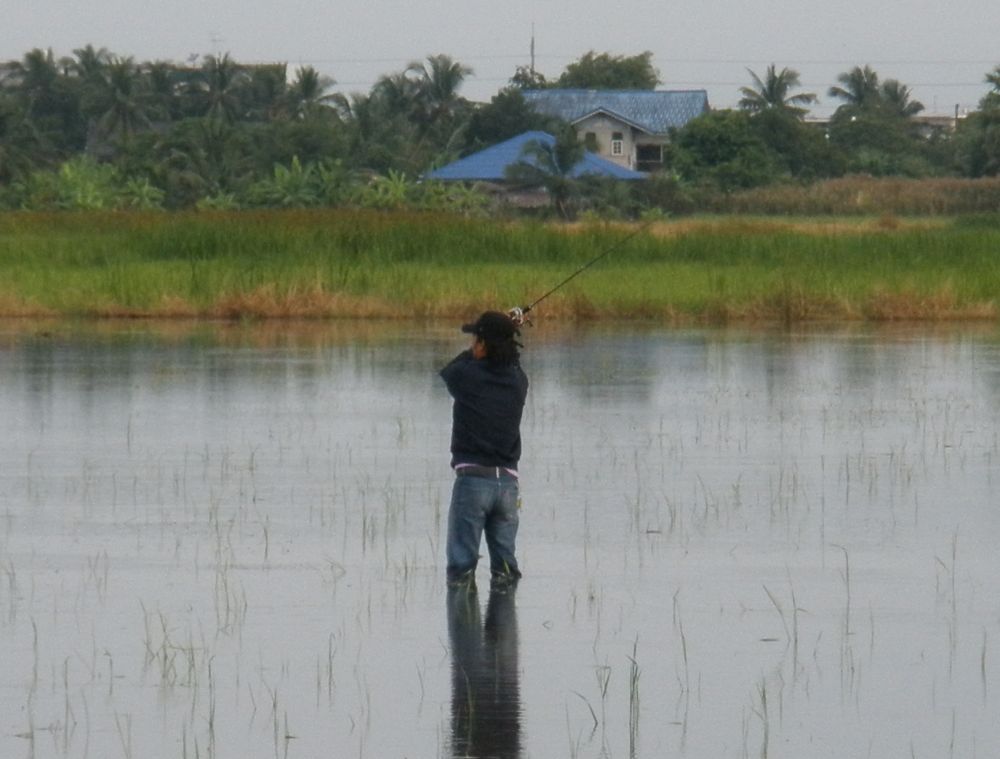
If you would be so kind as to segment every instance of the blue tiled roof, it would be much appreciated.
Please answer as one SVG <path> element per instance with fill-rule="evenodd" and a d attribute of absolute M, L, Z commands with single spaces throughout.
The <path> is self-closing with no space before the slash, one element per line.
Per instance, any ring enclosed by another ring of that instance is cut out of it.
<path fill-rule="evenodd" d="M 521 161 L 532 161 L 531 157 L 524 155 L 524 147 L 533 140 L 548 145 L 554 144 L 555 138 L 546 132 L 538 131 L 529 131 L 503 142 L 485 149 L 426 174 L 426 179 L 473 181 L 504 181 L 506 168 Z M 628 169 L 586 151 L 583 158 L 573 170 L 572 176 L 577 177 L 589 174 L 627 180 L 644 179 L 646 174 Z"/>
<path fill-rule="evenodd" d="M 549 89 L 524 91 L 524 98 L 539 113 L 557 117 L 569 123 L 573 123 L 595 112 L 604 111 L 651 134 L 666 134 L 670 128 L 679 127 L 708 110 L 708 99 L 706 90 L 610 90 Z"/>

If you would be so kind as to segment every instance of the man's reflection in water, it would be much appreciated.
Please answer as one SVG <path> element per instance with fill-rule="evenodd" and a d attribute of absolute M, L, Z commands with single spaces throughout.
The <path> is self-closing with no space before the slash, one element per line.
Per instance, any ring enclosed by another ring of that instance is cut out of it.
<path fill-rule="evenodd" d="M 448 589 L 448 621 L 452 655 L 452 747 L 452 757 L 474 759 L 518 759 L 521 753 L 518 657 L 518 640 L 513 586 L 491 588 L 486 611 L 485 624 L 481 619 L 477 589 L 474 585 Z"/>

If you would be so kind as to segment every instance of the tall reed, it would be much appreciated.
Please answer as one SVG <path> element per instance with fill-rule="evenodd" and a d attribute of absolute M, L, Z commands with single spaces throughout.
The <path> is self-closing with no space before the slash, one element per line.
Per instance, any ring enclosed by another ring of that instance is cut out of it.
<path fill-rule="evenodd" d="M 489 306 L 506 307 L 530 302 L 588 262 L 608 250 L 608 256 L 544 301 L 537 311 L 556 318 L 646 318 L 688 321 L 995 318 L 1000 285 L 1000 224 L 888 222 L 835 224 L 802 219 L 781 221 L 730 217 L 662 222 L 623 242 L 631 230 L 621 225 L 549 226 L 536 223 L 493 222 L 430 214 L 339 211 L 166 214 L 8 214 L 0 216 L 0 316 L 53 315 L 100 317 L 455 317 Z"/>

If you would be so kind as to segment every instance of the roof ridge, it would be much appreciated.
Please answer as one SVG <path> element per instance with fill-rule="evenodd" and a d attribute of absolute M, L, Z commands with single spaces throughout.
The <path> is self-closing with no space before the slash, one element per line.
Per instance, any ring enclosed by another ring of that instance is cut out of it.
<path fill-rule="evenodd" d="M 540 112 L 560 118 L 570 123 L 575 123 L 600 109 L 629 126 L 635 126 L 651 134 L 667 134 L 671 128 L 683 126 L 689 120 L 708 110 L 708 99 L 706 90 L 606 90 L 575 88 L 559 89 L 525 90 L 525 100 Z"/>
<path fill-rule="evenodd" d="M 574 94 L 603 95 L 617 95 L 622 94 L 635 95 L 695 94 L 707 93 L 707 88 L 657 89 L 653 90 L 641 89 L 575 88 L 545 88 L 543 89 L 528 89 L 522 90 L 522 95 Z"/>
<path fill-rule="evenodd" d="M 532 130 L 512 137 L 457 160 L 443 167 L 426 173 L 423 178 L 470 181 L 492 181 L 503 180 L 506 166 L 524 159 L 524 145 L 531 141 L 541 141 L 550 145 L 555 143 L 556 139 L 552 134 L 539 130 Z M 597 173 L 622 179 L 639 179 L 645 177 L 643 173 L 628 169 L 589 151 L 585 151 L 585 155 L 573 170 L 574 177 L 592 172 L 587 168 L 596 169 Z"/>

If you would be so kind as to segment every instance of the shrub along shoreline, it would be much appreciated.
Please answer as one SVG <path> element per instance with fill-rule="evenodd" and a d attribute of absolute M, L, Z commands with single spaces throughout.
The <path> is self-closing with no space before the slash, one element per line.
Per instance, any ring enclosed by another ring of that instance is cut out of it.
<path fill-rule="evenodd" d="M 551 319 L 637 319 L 695 323 L 996 319 L 1000 313 L 1000 215 L 918 219 L 719 216 L 655 222 L 622 243 L 638 227 L 621 222 L 567 225 L 471 219 L 436 214 L 321 210 L 165 213 L 9 213 L 0 215 L 0 317 L 174 318 L 423 318 L 464 316 L 486 307 L 505 307 L 529 303 L 610 247 L 614 251 L 545 301 L 537 311 Z"/>

